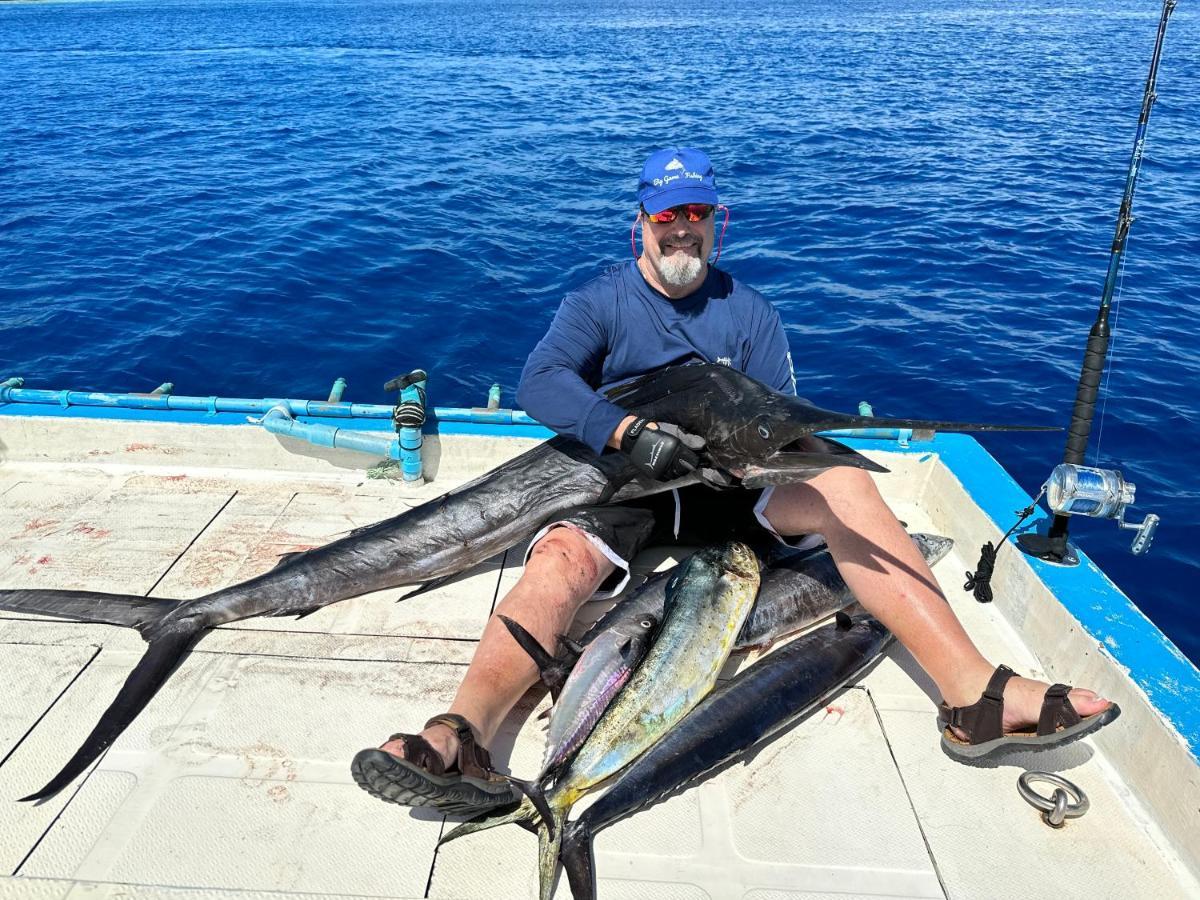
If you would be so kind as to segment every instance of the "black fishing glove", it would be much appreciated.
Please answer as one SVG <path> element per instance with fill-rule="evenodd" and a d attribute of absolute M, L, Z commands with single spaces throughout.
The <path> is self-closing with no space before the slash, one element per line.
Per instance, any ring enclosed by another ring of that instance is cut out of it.
<path fill-rule="evenodd" d="M 657 430 L 646 427 L 649 421 L 645 418 L 638 418 L 626 430 L 621 441 L 621 451 L 630 457 L 635 466 L 645 475 L 656 480 L 667 481 L 684 476 L 698 468 L 700 464 L 699 454 L 704 448 L 705 442 L 702 437 L 694 435 L 668 423 L 659 423 Z"/>

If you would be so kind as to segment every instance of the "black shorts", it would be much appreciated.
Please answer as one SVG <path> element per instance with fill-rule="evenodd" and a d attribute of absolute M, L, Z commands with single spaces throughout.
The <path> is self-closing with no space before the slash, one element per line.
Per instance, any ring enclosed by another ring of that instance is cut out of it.
<path fill-rule="evenodd" d="M 620 504 L 576 508 L 552 519 L 532 538 L 529 551 L 551 529 L 562 526 L 571 527 L 583 533 L 618 569 L 597 590 L 597 597 L 611 596 L 623 590 L 630 577 L 630 564 L 641 550 L 651 546 L 678 544 L 704 546 L 736 539 L 758 544 L 768 541 L 802 546 L 803 537 L 786 539 L 774 530 L 763 514 L 773 488 L 754 490 L 735 489 L 719 491 L 703 485 L 694 485 L 674 491 L 669 491 Z"/>

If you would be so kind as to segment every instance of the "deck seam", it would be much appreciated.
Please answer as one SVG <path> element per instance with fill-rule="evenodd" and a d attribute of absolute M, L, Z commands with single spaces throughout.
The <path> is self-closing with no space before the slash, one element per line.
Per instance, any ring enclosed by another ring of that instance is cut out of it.
<path fill-rule="evenodd" d="M 144 595 L 149 598 L 180 561 L 212 525 L 215 521 L 238 495 L 239 490 L 235 488 L 226 500 L 208 521 L 194 536 Z"/>
<path fill-rule="evenodd" d="M 107 753 L 107 748 L 102 755 L 91 765 L 68 798 L 10 874 L 14 877 L 18 876 L 23 867 L 57 823 Z M 0 766 L 4 765 L 83 674 L 101 653 L 103 648 L 95 645 L 93 654 L 84 664 L 70 681 L 14 746 L 10 752 L 0 762 Z"/>
<path fill-rule="evenodd" d="M 944 897 L 950 900 L 951 896 L 925 831 L 920 815 L 917 810 L 903 773 L 895 756 L 890 737 L 880 714 L 879 709 L 870 687 L 859 684 L 861 688 L 866 692 L 889 754 L 925 847 L 932 867 Z"/>
<path fill-rule="evenodd" d="M 92 645 L 94 651 L 70 680 L 14 745 L 10 751 L 0 760 L 1 768 L 17 750 L 83 674 L 102 651 L 103 647 Z M 54 646 L 41 644 L 14 642 L 2 642 L 20 646 Z"/>

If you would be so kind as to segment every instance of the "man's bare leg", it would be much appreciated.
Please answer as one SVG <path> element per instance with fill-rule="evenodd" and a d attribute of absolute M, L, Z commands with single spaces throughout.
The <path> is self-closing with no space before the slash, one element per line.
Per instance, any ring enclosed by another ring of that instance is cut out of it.
<path fill-rule="evenodd" d="M 558 636 L 567 631 L 579 608 L 615 568 L 612 563 L 579 532 L 568 526 L 554 528 L 535 545 L 521 577 L 495 610 L 518 622 L 554 653 Z M 449 711 L 463 716 L 472 725 L 478 744 L 489 748 L 504 718 L 537 678 L 537 670 L 527 654 L 517 644 L 495 614 L 488 621 L 479 644 Z M 437 724 L 421 733 L 449 766 L 457 758 L 458 738 L 451 728 Z M 395 739 L 384 744 L 380 749 L 399 757 L 404 757 L 404 741 Z"/>
<path fill-rule="evenodd" d="M 890 629 L 936 684 L 944 700 L 952 707 L 972 704 L 979 699 L 995 667 L 980 654 L 944 598 L 919 551 L 884 502 L 869 475 L 858 469 L 837 468 L 826 471 L 809 482 L 777 487 L 764 512 L 778 533 L 788 535 L 817 532 L 824 535 L 840 573 L 863 606 Z M 1004 730 L 1008 732 L 1037 722 L 1047 684 L 1024 678 L 1012 678 L 1005 687 Z M 1102 711 L 1109 703 L 1090 690 L 1074 689 L 1069 698 L 1081 717 Z"/>

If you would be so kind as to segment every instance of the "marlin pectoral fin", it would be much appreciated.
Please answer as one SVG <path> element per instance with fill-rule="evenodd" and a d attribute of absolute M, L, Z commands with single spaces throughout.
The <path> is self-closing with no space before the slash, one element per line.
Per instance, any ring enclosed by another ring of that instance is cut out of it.
<path fill-rule="evenodd" d="M 562 661 L 551 655 L 532 634 L 517 622 L 502 614 L 497 615 L 517 643 L 530 657 L 538 669 L 541 681 L 549 688 L 552 698 L 556 700 L 566 680 L 570 667 L 563 665 Z"/>
<path fill-rule="evenodd" d="M 888 473 L 887 468 L 857 453 L 817 453 L 781 451 L 772 455 L 765 463 L 745 466 L 742 486 L 748 489 L 757 489 L 769 486 L 801 482 L 806 481 L 826 470 L 837 467 L 852 467 L 876 473 Z"/>
<path fill-rule="evenodd" d="M 40 801 L 57 793 L 68 785 L 105 751 L 147 704 L 179 664 L 191 646 L 205 630 L 198 629 L 186 631 L 182 630 L 153 637 L 145 654 L 130 674 L 115 698 L 81 746 L 56 776 L 44 787 L 35 793 L 19 799 L 23 801 Z"/>
<path fill-rule="evenodd" d="M 421 584 L 412 590 L 397 598 L 396 603 L 400 602 L 438 588 L 450 582 L 452 579 L 457 578 L 460 573 L 436 578 Z"/>

